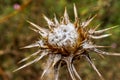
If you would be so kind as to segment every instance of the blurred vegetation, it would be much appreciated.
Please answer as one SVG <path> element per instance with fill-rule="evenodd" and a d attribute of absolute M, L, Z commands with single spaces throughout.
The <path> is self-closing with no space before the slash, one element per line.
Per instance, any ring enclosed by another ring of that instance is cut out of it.
<path fill-rule="evenodd" d="M 72 21 L 74 20 L 73 7 L 73 3 L 75 3 L 77 7 L 79 16 L 82 21 L 83 21 L 92 16 L 96 14 L 97 14 L 97 16 L 93 22 L 91 24 L 92 27 L 96 26 L 97 24 L 101 24 L 100 29 L 104 29 L 104 28 L 113 26 L 118 25 L 120 25 L 120 4 L 120 0 L 0 0 L 0 80 L 39 80 L 42 70 L 43 72 L 43 67 L 45 60 L 45 59 L 39 62 L 34 64 L 14 73 L 12 71 L 17 68 L 24 64 L 18 64 L 18 60 L 19 61 L 25 57 L 33 53 L 37 49 L 27 49 L 21 50 L 20 48 L 31 43 L 35 42 L 39 38 L 38 35 L 29 29 L 30 24 L 27 23 L 26 20 L 29 20 L 41 26 L 45 27 L 47 26 L 45 21 L 42 16 L 42 14 L 44 14 L 53 19 L 54 13 L 56 13 L 58 18 L 60 18 L 63 14 L 65 6 L 67 7 L 69 15 Z M 104 60 L 97 55 L 93 54 L 90 53 L 97 67 L 105 78 L 107 80 L 120 80 L 120 57 L 105 56 Z M 103 50 L 107 51 L 116 52 L 120 52 L 120 26 L 119 27 L 109 31 L 107 31 L 113 34 L 111 37 L 96 41 L 96 44 L 111 46 L 112 48 L 108 49 L 108 48 Z M 83 80 L 99 80 L 99 78 L 96 73 L 83 58 L 81 61 L 77 61 L 75 64 L 77 69 Z M 65 68 L 67 67 L 63 67 L 60 72 L 61 76 L 60 75 L 60 80 L 70 80 L 67 72 Z"/>

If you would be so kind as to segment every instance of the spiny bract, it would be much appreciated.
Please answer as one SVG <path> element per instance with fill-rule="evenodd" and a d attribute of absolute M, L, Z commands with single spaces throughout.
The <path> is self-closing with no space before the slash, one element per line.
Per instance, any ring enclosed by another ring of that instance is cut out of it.
<path fill-rule="evenodd" d="M 35 43 L 24 47 L 25 48 L 39 47 L 40 48 L 39 50 L 28 57 L 20 61 L 20 63 L 25 61 L 32 57 L 37 55 L 37 59 L 36 57 L 33 61 L 29 62 L 14 71 L 17 71 L 33 63 L 38 61 L 44 57 L 44 56 L 48 56 L 48 59 L 46 64 L 47 66 L 43 72 L 41 78 L 42 79 L 45 73 L 47 73 L 52 66 L 54 69 L 54 80 L 58 80 L 59 70 L 61 66 L 61 64 L 63 65 L 67 65 L 67 68 L 72 79 L 72 80 L 76 80 L 77 79 L 81 80 L 81 78 L 77 72 L 74 66 L 74 60 L 75 60 L 82 56 L 86 58 L 86 59 L 91 65 L 96 72 L 102 80 L 104 80 L 102 76 L 97 69 L 91 60 L 90 55 L 89 57 L 89 52 L 93 51 L 100 55 L 109 55 L 120 56 L 120 54 L 116 53 L 110 53 L 97 49 L 99 48 L 103 48 L 107 46 L 100 46 L 93 44 L 92 40 L 95 39 L 99 39 L 107 37 L 111 35 L 112 34 L 104 34 L 102 33 L 106 31 L 114 28 L 117 26 L 101 30 L 96 31 L 96 30 L 98 26 L 97 26 L 94 28 L 90 29 L 87 27 L 91 21 L 92 21 L 95 16 L 84 22 L 81 22 L 80 24 L 79 19 L 77 13 L 76 7 L 74 4 L 74 9 L 75 21 L 74 23 L 70 22 L 69 16 L 68 16 L 66 8 L 65 9 L 64 15 L 61 21 L 59 22 L 56 17 L 55 15 L 54 20 L 54 21 L 51 20 L 44 15 L 43 15 L 48 24 L 49 29 L 44 28 L 37 25 L 29 21 L 27 22 L 34 26 L 35 27 L 31 29 L 39 33 L 41 37 L 41 39 Z"/>

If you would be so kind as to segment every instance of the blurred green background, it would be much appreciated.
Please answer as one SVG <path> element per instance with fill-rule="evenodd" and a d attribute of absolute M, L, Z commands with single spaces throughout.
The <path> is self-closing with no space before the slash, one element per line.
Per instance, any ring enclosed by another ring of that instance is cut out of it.
<path fill-rule="evenodd" d="M 97 24 L 101 24 L 100 28 L 98 29 L 103 29 L 109 27 L 115 26 L 116 25 L 120 25 L 120 0 L 0 0 L 0 80 L 40 80 L 40 76 L 43 70 L 44 65 L 45 63 L 45 59 L 14 73 L 12 71 L 17 68 L 26 63 L 18 64 L 20 60 L 36 51 L 38 49 L 20 49 L 20 48 L 36 41 L 39 37 L 39 35 L 29 29 L 30 24 L 27 23 L 26 20 L 29 20 L 43 27 L 45 26 L 46 27 L 47 25 L 45 21 L 42 16 L 42 14 L 44 14 L 50 18 L 53 18 L 55 12 L 57 16 L 57 18 L 60 18 L 63 14 L 65 6 L 67 7 L 69 15 L 72 21 L 74 20 L 73 7 L 73 3 L 75 3 L 77 8 L 80 19 L 83 21 L 96 14 L 98 15 L 90 25 L 93 27 L 97 25 Z M 110 56 L 105 56 L 105 58 L 104 59 L 93 53 L 90 53 L 91 56 L 97 67 L 106 80 L 120 80 L 120 57 Z M 100 40 L 95 40 L 96 44 L 110 46 L 113 48 L 109 48 L 103 50 L 107 51 L 116 52 L 120 52 L 120 26 L 116 28 L 107 32 L 108 33 L 112 33 L 113 35 L 107 38 Z M 96 73 L 84 59 L 81 59 L 81 61 L 77 61 L 75 64 L 78 71 L 83 80 L 99 80 L 99 78 L 97 74 Z M 65 67 L 63 67 L 60 72 L 60 80 L 71 80 L 69 76 L 68 72 Z"/>

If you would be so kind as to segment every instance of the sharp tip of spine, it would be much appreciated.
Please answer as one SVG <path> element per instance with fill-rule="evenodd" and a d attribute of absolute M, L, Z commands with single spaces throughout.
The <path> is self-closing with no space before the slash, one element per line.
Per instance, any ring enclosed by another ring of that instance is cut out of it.
<path fill-rule="evenodd" d="M 23 47 L 19 48 L 21 49 L 30 48 L 27 46 Z"/>
<path fill-rule="evenodd" d="M 17 63 L 19 64 L 23 62 L 24 61 L 22 60 Z"/>
<path fill-rule="evenodd" d="M 16 72 L 18 70 L 14 70 L 11 72 Z"/>
<path fill-rule="evenodd" d="M 26 49 L 23 47 L 19 48 L 22 49 Z"/>
<path fill-rule="evenodd" d="M 67 7 L 65 7 L 64 16 L 64 17 L 68 15 L 67 12 Z"/>
<path fill-rule="evenodd" d="M 29 46 L 21 47 L 21 49 L 30 48 L 35 47 L 31 45 L 27 45 Z"/>
<path fill-rule="evenodd" d="M 96 16 L 97 18 L 97 14 L 96 14 L 91 18 L 90 19 L 90 23 Z"/>
<path fill-rule="evenodd" d="M 74 3 L 73 2 L 74 11 L 78 9 L 76 9 L 76 4 Z"/>
<path fill-rule="evenodd" d="M 42 14 L 43 18 L 46 19 L 47 18 L 46 15 Z"/>
<path fill-rule="evenodd" d="M 16 72 L 20 70 L 21 69 L 23 68 L 21 67 L 19 68 L 18 68 L 12 71 L 12 72 Z"/>
<path fill-rule="evenodd" d="M 120 26 L 120 25 L 117 25 L 110 28 L 111 29 L 116 28 Z"/>
<path fill-rule="evenodd" d="M 74 5 L 74 11 L 75 19 L 76 21 L 78 17 L 77 12 L 76 6 L 74 2 L 73 7 Z"/>
<path fill-rule="evenodd" d="M 48 22 L 46 23 L 49 23 L 49 19 L 46 15 L 42 14 L 44 19 Z"/>
<path fill-rule="evenodd" d="M 48 22 L 50 22 L 50 20 L 46 15 L 42 14 L 44 19 Z"/>
<path fill-rule="evenodd" d="M 32 21 L 27 20 L 25 21 L 32 25 L 35 23 L 30 22 Z"/>
<path fill-rule="evenodd" d="M 26 22 L 31 23 L 31 21 L 27 20 L 26 21 Z"/>

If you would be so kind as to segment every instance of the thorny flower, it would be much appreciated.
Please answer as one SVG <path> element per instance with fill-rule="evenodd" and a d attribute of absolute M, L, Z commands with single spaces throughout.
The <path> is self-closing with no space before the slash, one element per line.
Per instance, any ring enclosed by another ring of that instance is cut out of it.
<path fill-rule="evenodd" d="M 48 56 L 47 62 L 46 64 L 47 66 L 43 72 L 41 78 L 41 80 L 44 76 L 49 70 L 52 67 L 54 71 L 54 80 L 58 80 L 59 72 L 61 65 L 66 65 L 72 80 L 76 80 L 77 79 L 81 80 L 81 78 L 76 70 L 74 66 L 74 61 L 82 56 L 86 58 L 86 59 L 97 73 L 101 80 L 105 80 L 104 79 L 98 70 L 95 66 L 90 57 L 89 54 L 92 51 L 101 56 L 106 55 L 120 56 L 120 54 L 116 53 L 111 53 L 100 50 L 99 48 L 103 48 L 107 46 L 103 46 L 95 45 L 93 42 L 93 40 L 104 38 L 109 36 L 112 34 L 102 34 L 106 31 L 114 28 L 117 26 L 108 28 L 101 30 L 96 30 L 98 26 L 97 26 L 94 28 L 89 29 L 88 26 L 95 16 L 84 22 L 80 22 L 78 17 L 76 7 L 74 3 L 74 13 L 75 19 L 74 23 L 71 22 L 68 15 L 66 8 L 65 9 L 64 15 L 61 21 L 59 22 L 56 17 L 55 15 L 54 20 L 54 21 L 51 20 L 44 15 L 44 17 L 47 22 L 49 29 L 44 28 L 37 25 L 29 21 L 27 22 L 34 26 L 35 27 L 31 29 L 39 33 L 41 37 L 41 39 L 35 43 L 24 47 L 25 48 L 39 47 L 39 50 L 26 58 L 20 61 L 20 63 L 25 61 L 32 57 L 37 56 L 33 61 L 29 62 L 14 71 L 17 71 L 25 67 L 42 59 L 43 57 Z"/>

